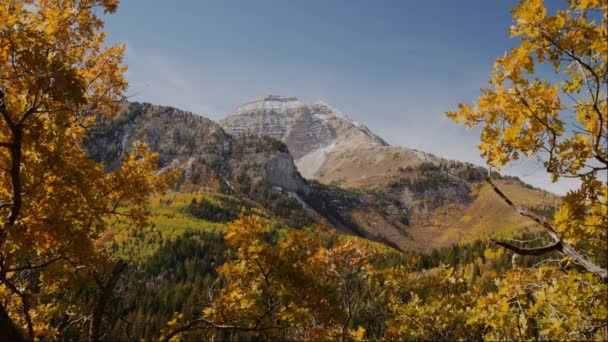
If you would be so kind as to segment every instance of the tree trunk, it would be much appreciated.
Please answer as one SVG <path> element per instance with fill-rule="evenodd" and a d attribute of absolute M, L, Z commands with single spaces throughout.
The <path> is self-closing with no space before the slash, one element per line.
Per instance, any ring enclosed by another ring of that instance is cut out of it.
<path fill-rule="evenodd" d="M 25 340 L 20 330 L 16 328 L 12 321 L 5 310 L 1 303 L 0 306 L 0 341 L 25 341 Z"/>
<path fill-rule="evenodd" d="M 112 296 L 115 287 L 123 271 L 125 270 L 127 263 L 121 260 L 119 260 L 115 265 L 106 283 L 101 286 L 98 296 L 93 314 L 89 332 L 89 341 L 98 341 L 101 334 L 100 330 L 103 316 L 104 316 L 107 304 Z"/>

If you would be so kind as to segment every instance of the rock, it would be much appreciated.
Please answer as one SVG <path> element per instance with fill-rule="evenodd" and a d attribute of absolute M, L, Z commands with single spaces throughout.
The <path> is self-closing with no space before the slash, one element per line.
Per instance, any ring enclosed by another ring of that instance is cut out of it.
<path fill-rule="evenodd" d="M 293 97 L 269 95 L 245 103 L 237 107 L 235 111 L 219 122 L 226 131 L 235 135 L 252 135 L 273 137 L 284 142 L 295 160 L 297 168 L 305 178 L 318 180 L 326 184 L 341 182 L 346 186 L 357 185 L 367 181 L 374 182 L 372 178 L 386 175 L 392 169 L 420 164 L 424 161 L 438 159 L 433 156 L 409 149 L 391 146 L 365 126 L 349 118 L 338 110 L 323 102 L 305 103 Z"/>
<path fill-rule="evenodd" d="M 225 132 L 220 125 L 206 118 L 170 107 L 157 106 L 145 103 L 129 103 L 124 105 L 119 113 L 112 119 L 100 118 L 99 126 L 91 131 L 90 137 L 84 144 L 93 159 L 103 162 L 109 171 L 116 169 L 120 164 L 121 158 L 131 151 L 133 142 L 138 140 L 147 144 L 149 148 L 159 154 L 159 166 L 162 170 L 170 166 L 184 168 L 185 182 L 197 183 L 196 175 L 213 173 L 232 183 L 239 175 L 246 174 L 254 181 L 263 180 L 271 186 L 279 186 L 290 191 L 308 192 L 307 184 L 297 171 L 292 158 L 283 144 L 273 139 L 252 136 L 235 138 Z"/>

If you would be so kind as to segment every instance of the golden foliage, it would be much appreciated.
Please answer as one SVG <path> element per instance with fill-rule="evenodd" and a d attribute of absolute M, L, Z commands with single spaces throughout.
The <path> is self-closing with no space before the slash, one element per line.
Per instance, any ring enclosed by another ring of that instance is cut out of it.
<path fill-rule="evenodd" d="M 579 262 L 588 272 L 570 270 L 556 278 L 554 271 L 542 267 L 537 271 L 517 269 L 497 282 L 498 292 L 481 298 L 468 322 L 483 323 L 492 329 L 482 337 L 489 339 L 562 339 L 570 340 L 606 339 L 606 256 L 608 252 L 608 189 L 606 182 L 608 163 L 608 64 L 608 0 L 566 0 L 567 8 L 550 13 L 542 0 L 521 0 L 512 11 L 514 22 L 510 29 L 511 36 L 520 38 L 520 44 L 495 61 L 489 89 L 484 89 L 474 105 L 460 104 L 457 111 L 446 113 L 450 118 L 471 128 L 481 123 L 481 142 L 478 146 L 489 165 L 498 168 L 522 157 L 536 156 L 542 159 L 546 170 L 555 182 L 562 177 L 579 178 L 581 187 L 565 195 L 552 223 L 543 224 L 547 232 L 566 255 L 566 260 Z M 541 70 L 552 72 L 558 77 L 540 78 Z"/>
<path fill-rule="evenodd" d="M 478 259 L 469 264 L 438 267 L 426 270 L 415 269 L 416 258 L 403 260 L 403 265 L 378 267 L 386 253 L 373 247 L 367 241 L 349 237 L 340 237 L 323 229 L 281 230 L 271 221 L 257 217 L 242 217 L 230 226 L 225 238 L 237 253 L 236 258 L 219 267 L 224 287 L 216 292 L 210 292 L 214 302 L 201 312 L 201 317 L 188 322 L 178 312 L 162 331 L 168 340 L 212 338 L 237 339 L 252 335 L 268 339 L 305 340 L 428 340 L 482 339 L 497 340 L 572 340 L 607 339 L 605 318 L 608 313 L 605 283 L 591 274 L 545 266 L 523 270 L 513 258 L 513 270 L 501 275 L 485 267 L 504 257 L 504 249 L 487 249 L 484 254 L 486 261 Z M 379 326 L 361 317 L 374 317 Z M 374 330 L 367 332 L 361 323 Z"/>
<path fill-rule="evenodd" d="M 135 146 L 133 153 L 124 159 L 120 170 L 110 173 L 105 172 L 102 165 L 89 160 L 82 146 L 82 141 L 98 116 L 110 116 L 114 114 L 127 86 L 123 76 L 126 67 L 122 63 L 124 45 L 106 45 L 98 8 L 110 13 L 116 9 L 117 1 L 105 0 L 56 1 L 52 0 L 26 1 L 5 0 L 0 5 L 0 157 L 0 214 L 4 220 L 0 229 L 0 281 L 5 308 L 13 321 L 24 328 L 29 337 L 58 338 L 59 331 L 47 328 L 51 318 L 68 310 L 75 314 L 91 308 L 69 306 L 69 298 L 93 278 L 100 276 L 112 260 L 103 252 L 108 218 L 112 216 L 141 225 L 145 223 L 147 195 L 165 189 L 174 175 L 155 175 L 158 158 L 142 144 Z"/>
<path fill-rule="evenodd" d="M 484 89 L 474 106 L 460 104 L 458 111 L 446 113 L 453 120 L 472 127 L 482 123 L 480 150 L 489 165 L 498 168 L 521 157 L 537 156 L 542 159 L 546 170 L 555 182 L 562 177 L 580 179 L 580 188 L 565 195 L 553 222 L 555 232 L 563 241 L 585 250 L 595 262 L 605 262 L 602 258 L 608 251 L 608 188 L 605 183 L 608 170 L 608 100 L 606 90 L 608 79 L 608 0 L 592 1 L 567 0 L 568 8 L 549 13 L 541 0 L 520 0 L 519 5 L 513 9 L 514 25 L 510 28 L 511 36 L 520 38 L 520 44 L 496 60 L 489 89 Z M 536 74 L 537 70 L 546 63 L 560 81 L 541 80 Z"/>
<path fill-rule="evenodd" d="M 218 269 L 227 284 L 216 296 L 212 306 L 202 311 L 205 322 L 210 327 L 240 331 L 269 338 L 284 338 L 302 340 L 350 339 L 359 340 L 364 338 L 365 328 L 353 324 L 352 317 L 366 305 L 366 299 L 370 299 L 378 288 L 365 286 L 373 280 L 374 267 L 369 261 L 380 253 L 369 244 L 337 236 L 335 233 L 322 228 L 284 231 L 278 230 L 273 222 L 257 216 L 240 218 L 231 225 L 225 237 L 229 245 L 237 251 L 237 259 L 226 263 Z"/>

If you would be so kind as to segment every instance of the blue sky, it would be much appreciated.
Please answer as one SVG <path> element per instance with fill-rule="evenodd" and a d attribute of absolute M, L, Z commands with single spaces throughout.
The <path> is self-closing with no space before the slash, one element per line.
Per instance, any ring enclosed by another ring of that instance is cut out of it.
<path fill-rule="evenodd" d="M 406 0 L 353 0 L 263 1 L 207 0 L 195 1 L 123 0 L 116 14 L 106 17 L 106 26 L 110 40 L 124 42 L 128 47 L 126 59 L 132 99 L 181 108 L 215 119 L 221 119 L 243 101 L 267 94 L 291 95 L 309 101 L 323 100 L 354 119 L 363 123 L 392 144 L 420 149 L 443 157 L 483 164 L 475 147 L 478 137 L 477 132 L 468 132 L 445 117 L 444 111 L 455 109 L 458 102 L 471 102 L 487 83 L 493 61 L 515 43 L 506 33 L 512 19 L 508 10 L 517 1 L 507 0 L 412 1 Z M 523 161 L 506 170 L 532 184 L 563 194 L 573 183 L 551 184 L 536 161 Z"/>

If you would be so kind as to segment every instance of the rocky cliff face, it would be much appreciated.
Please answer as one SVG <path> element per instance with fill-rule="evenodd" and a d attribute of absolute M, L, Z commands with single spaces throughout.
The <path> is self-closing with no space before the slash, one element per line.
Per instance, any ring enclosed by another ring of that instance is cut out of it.
<path fill-rule="evenodd" d="M 437 158 L 429 154 L 401 147 L 393 147 L 363 125 L 350 119 L 336 109 L 323 102 L 305 103 L 294 97 L 268 95 L 240 105 L 235 111 L 220 122 L 227 132 L 236 135 L 250 134 L 275 138 L 284 142 L 293 156 L 299 171 L 306 179 L 315 179 L 327 184 L 336 183 L 346 186 L 359 186 L 366 182 L 372 183 L 392 172 L 397 172 L 399 167 L 415 166 L 423 162 L 435 161 Z"/>
<path fill-rule="evenodd" d="M 235 138 L 224 132 L 221 126 L 206 118 L 174 108 L 137 103 L 127 103 L 115 118 L 100 121 L 98 126 L 92 130 L 90 138 L 86 143 L 86 147 L 93 159 L 104 162 L 109 171 L 119 167 L 122 156 L 130 151 L 134 141 L 141 141 L 147 143 L 150 149 L 158 153 L 161 168 L 170 166 L 183 168 L 185 177 L 184 182 L 197 183 L 211 175 L 215 175 L 232 184 L 240 177 L 246 176 L 254 182 L 264 180 L 270 186 L 276 186 L 290 191 L 307 192 L 308 188 L 306 182 L 298 173 L 291 156 L 284 145 L 276 140 L 260 137 L 246 136 Z"/>
<path fill-rule="evenodd" d="M 340 140 L 358 140 L 362 143 L 377 145 L 388 145 L 381 138 L 375 135 L 366 127 L 349 119 L 337 110 L 322 102 L 318 102 L 310 104 L 302 102 L 294 97 L 268 95 L 245 103 L 237 107 L 236 111 L 220 122 L 227 132 L 236 135 L 249 134 L 270 136 L 286 143 L 295 159 L 299 159 L 319 149 L 328 147 Z"/>
<path fill-rule="evenodd" d="M 389 146 L 386 142 L 361 124 L 351 120 L 337 110 L 323 102 L 305 103 L 294 97 L 268 95 L 240 105 L 234 112 L 220 122 L 227 132 L 236 135 L 248 134 L 269 136 L 283 141 L 288 147 L 290 152 L 298 163 L 299 170 L 306 178 L 311 178 L 323 165 L 326 155 L 333 151 L 356 146 Z"/>

